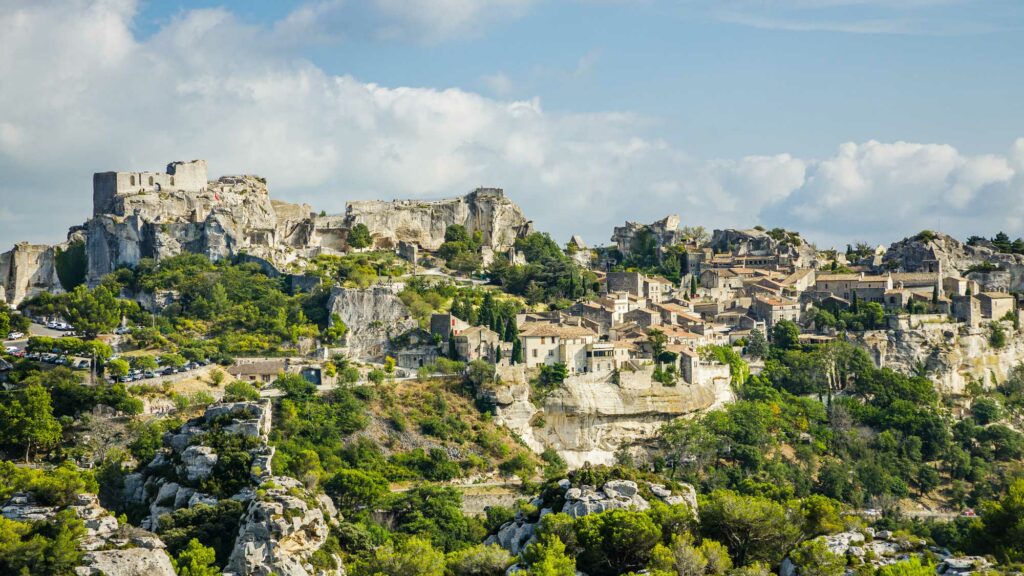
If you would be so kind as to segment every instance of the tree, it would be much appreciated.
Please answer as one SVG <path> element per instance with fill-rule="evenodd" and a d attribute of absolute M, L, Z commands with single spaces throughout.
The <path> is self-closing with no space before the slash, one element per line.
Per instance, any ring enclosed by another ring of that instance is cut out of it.
<path fill-rule="evenodd" d="M 842 576 L 845 572 L 846 562 L 845 558 L 830 551 L 823 538 L 818 538 L 802 543 L 790 553 L 790 559 L 794 564 L 797 576 Z"/>
<path fill-rule="evenodd" d="M 698 288 L 698 283 L 696 275 L 691 275 L 690 284 L 690 297 L 692 298 L 696 297 Z"/>
<path fill-rule="evenodd" d="M 652 348 L 654 357 L 657 358 L 664 352 L 667 345 L 668 339 L 665 333 L 661 330 L 653 328 L 648 330 L 648 342 Z"/>
<path fill-rule="evenodd" d="M 772 564 L 780 562 L 783 556 L 800 538 L 799 524 L 784 506 L 767 498 L 759 496 L 744 496 L 728 490 L 716 490 L 702 501 L 699 510 L 702 535 L 726 544 L 737 564 L 747 564 L 754 561 L 765 561 Z"/>
<path fill-rule="evenodd" d="M 154 370 L 158 365 L 155 357 L 151 355 L 140 355 L 131 357 L 131 365 L 137 370 L 141 370 L 145 371 L 150 370 Z"/>
<path fill-rule="evenodd" d="M 184 367 L 188 360 L 182 355 L 175 353 L 164 353 L 159 358 L 162 365 L 175 368 L 180 368 Z"/>
<path fill-rule="evenodd" d="M 768 355 L 769 349 L 769 345 L 764 333 L 757 329 L 753 329 L 750 334 L 747 345 L 747 353 L 754 358 L 764 358 Z"/>
<path fill-rule="evenodd" d="M 348 331 L 348 327 L 342 320 L 338 314 L 331 314 L 329 326 L 321 331 L 321 337 L 325 343 L 333 344 L 343 340 Z"/>
<path fill-rule="evenodd" d="M 799 347 L 799 337 L 800 331 L 798 326 L 794 322 L 784 319 L 775 323 L 772 329 L 772 340 L 775 347 L 785 350 L 791 350 Z"/>
<path fill-rule="evenodd" d="M 62 313 L 71 325 L 79 332 L 89 337 L 93 337 L 102 332 L 113 330 L 119 323 L 121 319 L 121 305 L 110 289 L 102 284 L 91 291 L 83 285 L 79 285 L 62 297 Z"/>
<path fill-rule="evenodd" d="M 539 541 L 528 546 L 524 556 L 529 559 L 530 564 L 527 574 L 531 576 L 576 576 L 576 560 L 566 554 L 566 546 L 557 536 L 549 534 L 541 537 Z"/>
<path fill-rule="evenodd" d="M 171 561 L 178 576 L 217 576 L 221 572 L 215 564 L 216 559 L 214 550 L 201 544 L 198 539 L 192 538 L 185 549 L 180 552 L 177 558 Z"/>
<path fill-rule="evenodd" d="M 367 226 L 362 223 L 358 223 L 353 226 L 348 235 L 348 243 L 352 248 L 361 249 L 371 246 L 373 240 L 370 232 Z"/>
<path fill-rule="evenodd" d="M 120 378 L 127 375 L 131 368 L 128 362 L 122 359 L 115 359 L 110 361 L 106 364 L 106 368 L 110 375 L 116 378 Z"/>
<path fill-rule="evenodd" d="M 642 512 L 624 509 L 615 509 L 601 513 L 584 516 L 576 520 L 576 533 L 582 550 L 577 559 L 580 570 L 595 576 L 614 576 L 645 567 L 651 558 L 651 551 L 661 538 L 661 530 L 648 515 Z"/>
<path fill-rule="evenodd" d="M 972 525 L 969 537 L 976 551 L 994 555 L 1001 563 L 1020 562 L 1024 560 L 1024 511 L 1024 478 L 1013 481 L 1002 501 L 989 501 L 983 503 L 980 521 Z"/>
<path fill-rule="evenodd" d="M 459 358 L 454 333 L 449 333 L 448 344 L 448 358 L 452 360 L 458 360 Z"/>
<path fill-rule="evenodd" d="M 225 386 L 225 390 L 224 401 L 254 401 L 260 399 L 260 394 L 258 390 L 249 383 L 241 380 L 237 380 Z"/>
<path fill-rule="evenodd" d="M 306 398 L 312 396 L 316 391 L 316 386 L 298 374 L 289 373 L 287 374 L 281 374 L 274 382 L 272 386 L 284 392 L 285 396 L 289 398 Z"/>
<path fill-rule="evenodd" d="M 512 557 L 506 550 L 495 544 L 487 545 L 479 544 L 469 548 L 449 553 L 447 557 L 447 573 L 451 576 L 504 576 L 506 570 L 514 561 Z"/>
<path fill-rule="evenodd" d="M 353 515 L 356 511 L 366 508 L 372 510 L 389 491 L 388 480 L 376 472 L 353 469 L 341 469 L 324 484 L 324 490 L 337 504 L 344 515 Z"/>
<path fill-rule="evenodd" d="M 20 435 L 22 440 L 25 444 L 25 461 L 29 461 L 33 447 L 45 451 L 53 448 L 60 442 L 62 431 L 61 425 L 53 415 L 51 395 L 40 383 L 31 383 L 23 391 L 23 401 L 24 419 L 22 423 Z"/>

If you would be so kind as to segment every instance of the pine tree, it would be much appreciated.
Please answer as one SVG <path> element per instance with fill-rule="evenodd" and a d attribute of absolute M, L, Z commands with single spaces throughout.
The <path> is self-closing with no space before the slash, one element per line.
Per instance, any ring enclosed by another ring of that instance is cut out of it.
<path fill-rule="evenodd" d="M 494 317 L 494 308 L 493 297 L 489 291 L 485 296 L 479 312 L 478 325 L 488 326 L 489 327 L 492 325 Z"/>
<path fill-rule="evenodd" d="M 456 336 L 450 332 L 448 342 L 448 355 L 449 359 L 454 360 L 458 360 L 458 354 L 454 338 Z"/>
<path fill-rule="evenodd" d="M 514 342 L 518 341 L 518 329 L 516 324 L 516 320 L 514 316 L 511 316 L 506 323 L 503 336 L 503 340 L 507 342 Z"/>

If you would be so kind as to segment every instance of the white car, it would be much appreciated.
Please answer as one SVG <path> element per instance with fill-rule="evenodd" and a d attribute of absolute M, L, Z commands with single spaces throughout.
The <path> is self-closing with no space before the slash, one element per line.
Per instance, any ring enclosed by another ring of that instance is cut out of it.
<path fill-rule="evenodd" d="M 6 348 L 5 346 L 5 351 L 10 354 L 14 354 L 20 350 L 16 347 L 12 346 L 7 346 Z"/>
<path fill-rule="evenodd" d="M 25 334 L 21 332 L 12 332 L 8 334 L 8 339 L 11 340 L 16 340 L 24 338 Z"/>

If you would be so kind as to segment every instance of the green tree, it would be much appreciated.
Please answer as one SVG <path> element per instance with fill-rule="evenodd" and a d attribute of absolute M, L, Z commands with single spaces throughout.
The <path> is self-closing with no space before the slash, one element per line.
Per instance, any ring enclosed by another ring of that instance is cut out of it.
<path fill-rule="evenodd" d="M 799 347 L 799 337 L 800 331 L 798 326 L 792 321 L 783 319 L 775 323 L 772 329 L 772 339 L 774 346 L 784 350 L 790 350 Z"/>
<path fill-rule="evenodd" d="M 544 535 L 537 542 L 528 546 L 524 556 L 530 558 L 530 564 L 527 572 L 528 576 L 576 576 L 576 560 L 566 554 L 566 545 L 555 535 Z"/>
<path fill-rule="evenodd" d="M 845 558 L 830 551 L 823 538 L 817 538 L 802 543 L 790 552 L 790 559 L 794 564 L 797 576 L 842 576 L 845 572 L 846 562 Z"/>
<path fill-rule="evenodd" d="M 650 560 L 652 549 L 661 539 L 661 530 L 648 515 L 641 512 L 623 509 L 615 509 L 606 512 L 584 516 L 576 520 L 576 533 L 582 550 L 577 559 L 580 570 L 595 576 L 613 576 L 645 567 Z"/>
<path fill-rule="evenodd" d="M 748 341 L 747 348 L 747 353 L 754 358 L 763 358 L 767 357 L 769 350 L 769 345 L 764 333 L 757 329 L 751 331 Z"/>
<path fill-rule="evenodd" d="M 338 314 L 330 314 L 330 326 L 321 331 L 321 337 L 325 343 L 333 344 L 343 340 L 348 331 L 348 327 L 342 320 Z"/>
<path fill-rule="evenodd" d="M 648 330 L 648 342 L 652 348 L 654 357 L 657 358 L 664 352 L 668 341 L 667 335 L 660 329 L 653 328 Z"/>
<path fill-rule="evenodd" d="M 93 337 L 102 332 L 113 330 L 119 323 L 121 319 L 121 304 L 108 287 L 101 285 L 91 291 L 83 285 L 79 285 L 62 297 L 63 309 L 63 315 L 77 331 L 89 337 Z"/>
<path fill-rule="evenodd" d="M 403 542 L 396 548 L 390 541 L 374 551 L 369 555 L 357 561 L 352 568 L 352 576 L 444 576 L 445 558 L 444 554 L 434 548 L 428 540 L 417 537 L 411 537 Z"/>
<path fill-rule="evenodd" d="M 131 368 L 128 362 L 122 359 L 115 359 L 108 362 L 107 361 L 106 368 L 110 375 L 116 378 L 124 377 L 129 372 Z"/>
<path fill-rule="evenodd" d="M 232 382 L 225 386 L 224 401 L 230 402 L 237 401 L 254 401 L 260 399 L 260 392 L 251 384 L 242 380 L 238 380 Z"/>
<path fill-rule="evenodd" d="M 202 545 L 197 539 L 193 538 L 189 542 L 185 549 L 181 551 L 172 563 L 178 576 L 216 576 L 221 573 L 215 564 L 215 551 L 211 548 Z"/>
<path fill-rule="evenodd" d="M 60 442 L 62 431 L 61 425 L 53 415 L 52 402 L 50 394 L 43 386 L 37 383 L 31 383 L 23 391 L 23 401 L 24 419 L 21 426 L 20 435 L 25 447 L 25 461 L 29 461 L 33 449 L 48 451 L 53 448 Z"/>
<path fill-rule="evenodd" d="M 800 525 L 783 505 L 761 496 L 744 496 L 728 490 L 716 490 L 701 501 L 699 513 L 702 535 L 726 544 L 737 563 L 742 565 L 755 561 L 765 561 L 772 564 L 780 562 L 783 556 L 800 538 Z"/>
<path fill-rule="evenodd" d="M 349 232 L 347 240 L 350 246 L 357 249 L 362 249 L 370 246 L 373 240 L 370 232 L 367 226 L 362 223 L 356 223 Z"/>
<path fill-rule="evenodd" d="M 1004 563 L 1024 561 L 1024 477 L 1011 483 L 1005 497 L 1000 501 L 988 501 L 983 503 L 980 521 L 972 525 L 970 538 L 976 551 L 993 554 L 999 561 Z"/>
<path fill-rule="evenodd" d="M 337 504 L 342 513 L 346 515 L 353 515 L 356 511 L 366 508 L 372 510 L 382 499 L 388 493 L 389 487 L 387 479 L 376 472 L 353 469 L 341 469 L 325 483 L 324 490 Z"/>
<path fill-rule="evenodd" d="M 465 549 L 449 553 L 446 559 L 447 568 L 446 572 L 447 576 L 503 576 L 508 568 L 514 561 L 511 555 L 504 549 L 497 545 L 485 545 L 479 544 Z"/>

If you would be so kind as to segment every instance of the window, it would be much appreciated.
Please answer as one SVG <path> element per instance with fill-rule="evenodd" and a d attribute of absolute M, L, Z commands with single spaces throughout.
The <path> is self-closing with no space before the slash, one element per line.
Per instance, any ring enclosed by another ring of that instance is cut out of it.
<path fill-rule="evenodd" d="M 174 178 L 172 175 L 170 178 L 170 182 L 169 182 L 171 186 L 174 186 Z"/>
<path fill-rule="evenodd" d="M 148 179 L 148 182 L 151 187 L 154 183 L 154 180 L 152 176 L 151 175 Z"/>
<path fill-rule="evenodd" d="M 532 354 L 533 357 L 537 359 L 538 353 L 537 349 L 533 349 Z"/>
<path fill-rule="evenodd" d="M 135 185 L 135 177 L 133 174 L 130 178 L 130 185 L 133 186 Z"/>

